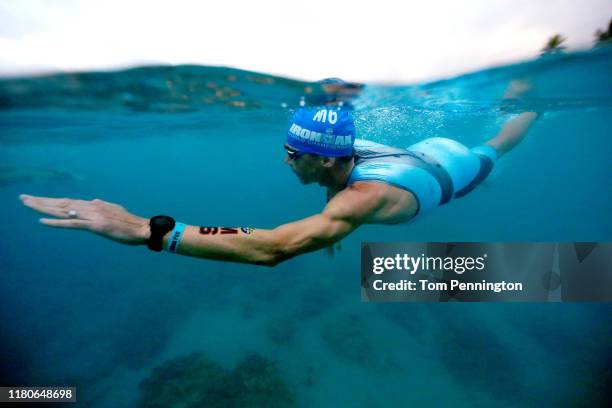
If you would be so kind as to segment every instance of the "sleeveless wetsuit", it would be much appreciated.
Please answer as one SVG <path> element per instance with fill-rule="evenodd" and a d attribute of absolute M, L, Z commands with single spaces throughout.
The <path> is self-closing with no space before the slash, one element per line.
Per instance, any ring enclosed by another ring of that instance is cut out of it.
<path fill-rule="evenodd" d="M 486 178 L 492 169 L 497 156 L 495 149 L 487 144 L 470 149 L 456 141 L 444 138 L 429 138 L 405 149 L 388 146 L 364 140 L 355 140 L 355 164 L 347 185 L 360 181 L 380 181 L 409 191 L 416 197 L 418 204 L 417 216 L 448 202 L 453 198 L 459 198 L 471 191 Z"/>

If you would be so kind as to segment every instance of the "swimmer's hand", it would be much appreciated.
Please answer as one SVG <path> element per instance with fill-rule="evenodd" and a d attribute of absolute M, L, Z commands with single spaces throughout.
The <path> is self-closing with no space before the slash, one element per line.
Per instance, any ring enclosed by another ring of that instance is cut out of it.
<path fill-rule="evenodd" d="M 19 198 L 25 206 L 39 212 L 57 218 L 41 218 L 40 222 L 51 227 L 77 229 L 86 230 L 120 243 L 131 245 L 145 245 L 150 235 L 149 220 L 132 214 L 121 206 L 97 199 L 89 201 L 65 198 L 60 199 L 45 197 L 39 197 L 23 194 Z"/>

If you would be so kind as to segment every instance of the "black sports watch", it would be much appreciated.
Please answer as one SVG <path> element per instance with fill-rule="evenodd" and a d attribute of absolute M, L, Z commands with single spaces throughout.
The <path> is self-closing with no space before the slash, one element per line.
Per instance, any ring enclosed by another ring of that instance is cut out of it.
<path fill-rule="evenodd" d="M 175 225 L 175 221 L 172 217 L 164 215 L 159 215 L 151 218 L 149 223 L 151 234 L 147 242 L 147 246 L 151 251 L 161 252 L 163 248 L 163 238 L 166 233 L 173 230 Z"/>

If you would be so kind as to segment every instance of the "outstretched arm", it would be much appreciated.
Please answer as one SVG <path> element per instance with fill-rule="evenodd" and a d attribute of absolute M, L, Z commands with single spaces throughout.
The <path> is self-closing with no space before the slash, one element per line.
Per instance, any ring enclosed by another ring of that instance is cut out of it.
<path fill-rule="evenodd" d="M 323 248 L 339 240 L 376 215 L 378 211 L 388 205 L 385 196 L 380 194 L 376 188 L 372 189 L 348 187 L 328 203 L 322 213 L 269 230 L 263 229 L 247 229 L 229 234 L 212 234 L 211 229 L 189 226 L 185 229 L 178 251 L 179 254 L 203 258 L 273 266 L 282 261 L 303 253 Z M 41 223 L 54 227 L 86 230 L 118 242 L 131 245 L 145 245 L 149 236 L 148 219 L 131 214 L 121 206 L 100 200 L 89 201 L 68 199 L 58 199 L 23 195 L 19 197 L 25 205 L 39 212 L 57 217 L 56 219 L 42 218 Z M 78 218 L 70 218 L 70 209 L 76 213 Z M 164 237 L 165 246 L 170 234 Z"/>
<path fill-rule="evenodd" d="M 205 228 L 206 233 L 202 235 L 200 227 L 192 226 L 187 227 L 182 238 L 178 252 L 183 255 L 212 259 L 273 266 L 285 260 L 300 254 L 316 250 L 327 246 L 347 235 L 359 226 L 359 221 L 353 220 L 325 211 L 304 219 L 282 225 L 274 229 L 254 229 L 247 234 L 240 229 L 236 234 L 222 234 L 222 228 Z M 167 244 L 168 235 L 163 242 Z"/>

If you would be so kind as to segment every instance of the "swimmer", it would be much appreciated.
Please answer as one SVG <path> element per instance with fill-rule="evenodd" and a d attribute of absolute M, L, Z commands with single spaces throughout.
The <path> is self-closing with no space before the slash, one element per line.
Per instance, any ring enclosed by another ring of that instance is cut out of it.
<path fill-rule="evenodd" d="M 91 201 L 19 195 L 23 205 L 54 218 L 42 218 L 41 223 L 52 227 L 85 230 L 124 244 L 148 246 L 153 251 L 165 250 L 183 255 L 209 259 L 272 266 L 301 254 L 328 247 L 342 239 L 364 224 L 395 224 L 407 222 L 426 214 L 435 208 L 467 194 L 475 188 L 487 177 L 497 160 L 521 142 L 538 115 L 533 112 L 522 113 L 505 124 L 497 135 L 482 145 L 470 149 L 458 142 L 447 138 L 429 138 L 406 148 L 398 148 L 362 140 L 355 140 L 355 127 L 349 111 L 322 107 L 314 109 L 302 108 L 297 111 L 288 130 L 284 147 L 286 151 L 285 162 L 304 184 L 317 183 L 327 189 L 329 200 L 320 213 L 270 229 L 191 226 L 176 222 L 171 216 L 161 215 L 148 219 L 129 213 L 124 207 L 97 199 Z"/>

